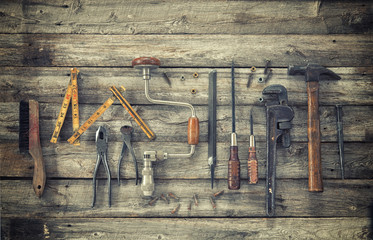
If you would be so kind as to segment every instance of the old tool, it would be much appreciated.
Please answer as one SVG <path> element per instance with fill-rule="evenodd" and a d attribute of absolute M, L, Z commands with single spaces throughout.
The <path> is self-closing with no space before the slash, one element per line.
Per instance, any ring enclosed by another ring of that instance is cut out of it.
<path fill-rule="evenodd" d="M 266 83 L 264 82 L 268 81 L 272 74 L 272 69 L 269 68 L 270 60 L 266 60 L 264 71 L 263 75 L 260 75 L 258 79 L 258 82 L 261 83 Z"/>
<path fill-rule="evenodd" d="M 191 116 L 188 120 L 188 144 L 191 145 L 190 152 L 188 153 L 168 153 L 161 151 L 144 151 L 144 167 L 142 173 L 142 179 L 141 188 L 143 192 L 144 196 L 152 196 L 154 189 L 154 179 L 153 175 L 152 162 L 158 160 L 165 160 L 169 158 L 187 158 L 192 157 L 195 151 L 196 146 L 199 141 L 199 121 L 196 115 L 194 107 L 189 103 L 159 100 L 152 99 L 149 95 L 149 82 L 151 77 L 150 72 L 153 69 L 157 69 L 160 65 L 160 60 L 156 58 L 150 57 L 142 57 L 133 59 L 132 64 L 133 67 L 142 71 L 143 77 L 145 81 L 145 95 L 148 101 L 155 104 L 170 105 L 181 107 L 188 107 L 191 111 Z"/>
<path fill-rule="evenodd" d="M 217 197 L 224 194 L 224 190 L 222 190 L 213 194 L 214 197 Z"/>
<path fill-rule="evenodd" d="M 339 155 L 340 163 L 341 179 L 343 179 L 345 178 L 344 173 L 344 142 L 343 129 L 342 110 L 342 106 L 340 105 L 336 105 L 336 109 L 337 125 L 338 139 Z"/>
<path fill-rule="evenodd" d="M 138 169 L 137 162 L 132 145 L 131 144 L 131 140 L 133 129 L 131 126 L 122 126 L 120 130 L 121 134 L 122 132 L 123 142 L 121 154 L 118 161 L 118 174 L 117 172 L 118 178 L 117 176 L 118 181 L 118 185 L 120 185 L 120 173 L 121 163 L 124 156 L 125 150 L 128 148 L 132 156 L 133 162 L 134 160 L 134 165 L 136 173 L 135 183 L 137 186 L 138 180 Z"/>
<path fill-rule="evenodd" d="M 180 208 L 181 205 L 179 203 L 171 212 L 171 214 L 174 214 L 178 212 Z"/>
<path fill-rule="evenodd" d="M 209 108 L 208 115 L 208 165 L 210 166 L 211 180 L 211 188 L 213 188 L 214 180 L 214 174 L 216 163 L 216 121 L 217 91 L 216 87 L 217 81 L 217 72 L 218 71 L 214 70 L 209 73 L 209 85 L 208 108 Z"/>
<path fill-rule="evenodd" d="M 85 122 L 83 124 L 67 141 L 71 144 L 75 144 L 74 143 L 92 124 L 112 105 L 116 98 L 114 95 L 110 97 L 96 110 L 96 112 L 91 115 L 89 119 Z M 124 87 L 120 87 L 122 88 L 118 91 L 121 92 L 121 93 L 125 91 L 125 89 Z"/>
<path fill-rule="evenodd" d="M 249 147 L 248 152 L 249 150 L 248 163 L 248 183 L 251 184 L 257 184 L 258 182 L 258 163 L 256 155 L 256 153 L 255 138 L 253 132 L 253 120 L 252 109 L 250 112 L 250 128 Z"/>
<path fill-rule="evenodd" d="M 215 208 L 216 210 L 216 204 L 212 197 L 210 195 L 209 199 L 211 204 L 214 210 Z"/>
<path fill-rule="evenodd" d="M 79 116 L 78 93 L 78 87 L 77 82 L 79 70 L 76 69 L 78 68 L 71 68 L 71 75 L 70 73 L 71 78 L 66 91 L 62 105 L 60 110 L 52 137 L 50 141 L 52 143 L 57 143 L 57 140 L 64 122 L 69 105 L 71 99 L 72 105 L 72 114 L 73 132 L 76 132 L 79 128 Z M 80 141 L 77 139 L 74 143 L 74 145 L 80 145 Z"/>
<path fill-rule="evenodd" d="M 96 132 L 96 139 L 95 137 L 97 152 L 97 159 L 94 171 L 93 178 L 93 194 L 92 207 L 94 207 L 96 199 L 96 179 L 99 167 L 102 161 L 107 175 L 108 183 L 107 182 L 108 188 L 108 204 L 110 208 L 111 206 L 111 175 L 107 159 L 108 139 L 108 134 L 106 128 L 102 126 L 100 126 Z"/>
<path fill-rule="evenodd" d="M 228 188 L 232 190 L 236 190 L 240 189 L 240 162 L 238 157 L 238 153 L 237 136 L 235 130 L 235 83 L 234 66 L 234 62 L 232 59 L 231 72 L 231 85 L 232 107 L 232 131 L 231 136 L 230 157 L 228 163 Z"/>
<path fill-rule="evenodd" d="M 290 121 L 294 118 L 294 111 L 286 104 L 288 103 L 287 96 L 287 89 L 281 85 L 272 85 L 265 88 L 262 93 L 264 101 L 266 99 L 266 127 L 267 149 L 267 155 L 266 188 L 266 214 L 269 216 L 274 216 L 275 212 L 275 199 L 276 187 L 275 183 L 277 155 L 276 156 L 277 143 L 278 141 L 282 142 L 283 147 L 290 147 L 290 135 L 289 131 L 291 127 Z"/>
<path fill-rule="evenodd" d="M 118 100 L 120 101 L 122 105 L 127 111 L 148 137 L 149 139 L 153 140 L 155 139 L 155 135 L 141 118 L 129 103 L 117 89 L 114 85 L 110 89 Z M 124 88 L 123 85 L 122 88 Z"/>
<path fill-rule="evenodd" d="M 166 81 L 169 86 L 170 88 L 171 86 L 171 82 L 169 77 L 167 73 L 165 72 L 163 72 L 163 77 Z"/>
<path fill-rule="evenodd" d="M 32 157 L 34 161 L 33 186 L 34 191 L 37 197 L 41 197 L 44 191 L 45 187 L 46 179 L 46 175 L 45 166 L 43 158 L 42 150 L 40 142 L 39 125 L 39 105 L 37 101 L 33 100 L 27 101 L 21 101 L 19 111 L 19 149 L 21 153 L 29 153 Z"/>
<path fill-rule="evenodd" d="M 308 171 L 309 177 L 309 191 L 314 192 L 322 192 L 323 190 L 322 174 L 321 155 L 321 137 L 320 126 L 319 103 L 319 80 L 339 80 L 340 78 L 337 74 L 326 68 L 316 64 L 309 64 L 306 66 L 294 66 L 290 65 L 288 68 L 288 75 L 292 75 L 299 74 L 305 75 L 305 80 L 307 84 L 308 108 L 308 119 L 307 123 L 308 141 L 308 155 L 309 167 Z"/>

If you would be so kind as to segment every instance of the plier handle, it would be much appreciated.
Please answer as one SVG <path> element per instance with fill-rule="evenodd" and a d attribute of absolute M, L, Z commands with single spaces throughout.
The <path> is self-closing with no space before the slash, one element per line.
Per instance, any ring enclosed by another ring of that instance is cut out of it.
<path fill-rule="evenodd" d="M 94 207 L 96 198 L 96 178 L 99 167 L 102 161 L 104 166 L 107 176 L 108 174 L 108 204 L 110 208 L 111 206 L 111 175 L 107 159 L 108 139 L 108 134 L 106 128 L 102 126 L 100 126 L 96 132 L 96 136 L 95 140 L 97 149 L 97 159 L 94 171 L 93 178 L 93 196 L 92 207 Z"/>
<path fill-rule="evenodd" d="M 122 126 L 120 130 L 122 134 L 123 138 L 123 144 L 121 154 L 118 161 L 118 172 L 117 177 L 118 175 L 118 185 L 120 185 L 120 171 L 121 163 L 125 153 L 126 148 L 128 148 L 132 156 L 133 162 L 134 160 L 134 165 L 136 173 L 136 177 L 135 182 L 136 186 L 138 183 L 138 169 L 137 162 L 132 145 L 131 144 L 131 140 L 133 129 L 131 126 Z"/>

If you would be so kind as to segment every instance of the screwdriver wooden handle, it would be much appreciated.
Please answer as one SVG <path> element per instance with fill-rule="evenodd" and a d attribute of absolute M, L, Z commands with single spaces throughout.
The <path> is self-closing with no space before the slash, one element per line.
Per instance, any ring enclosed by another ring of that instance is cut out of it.
<path fill-rule="evenodd" d="M 190 117 L 188 121 L 188 144 L 193 145 L 197 145 L 199 142 L 199 120 L 198 118 L 194 116 L 195 117 Z"/>
<path fill-rule="evenodd" d="M 228 163 L 228 188 L 232 190 L 236 190 L 240 189 L 240 164 L 238 156 L 238 146 L 231 146 L 230 149 L 230 157 Z"/>
<path fill-rule="evenodd" d="M 256 152 L 255 147 L 249 147 L 248 167 L 248 183 L 251 184 L 257 184 L 258 182 L 258 162 L 256 156 Z"/>
<path fill-rule="evenodd" d="M 37 101 L 31 100 L 29 102 L 29 114 L 30 118 L 29 123 L 29 152 L 34 160 L 34 169 L 33 182 L 33 186 L 35 193 L 38 197 L 41 197 L 43 193 L 45 187 L 46 177 L 45 167 L 40 143 L 39 126 L 39 106 Z"/>
<path fill-rule="evenodd" d="M 321 155 L 321 141 L 320 126 L 319 103 L 319 82 L 315 81 L 308 81 L 307 84 L 308 106 L 308 147 L 309 177 L 309 192 L 322 192 L 323 190 L 322 174 Z"/>

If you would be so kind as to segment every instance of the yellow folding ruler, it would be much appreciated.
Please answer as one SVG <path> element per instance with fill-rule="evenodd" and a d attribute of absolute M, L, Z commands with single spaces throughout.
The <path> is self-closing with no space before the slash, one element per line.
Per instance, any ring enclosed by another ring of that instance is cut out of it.
<path fill-rule="evenodd" d="M 61 108 L 59 113 L 54 131 L 51 138 L 50 142 L 55 143 L 57 143 L 57 140 L 64 122 L 69 105 L 71 99 L 72 105 L 72 114 L 73 132 L 77 131 L 79 128 L 79 116 L 78 93 L 78 87 L 77 82 L 79 70 L 76 68 L 71 68 L 71 79 L 68 85 Z M 76 141 L 73 145 L 80 145 L 80 141 Z"/>
<path fill-rule="evenodd" d="M 99 118 L 113 103 L 116 98 L 114 95 L 110 97 L 96 110 L 96 112 L 92 114 L 90 118 L 84 123 L 67 141 L 71 144 L 75 144 L 75 143 L 82 134 Z M 123 85 L 119 91 L 121 93 L 125 91 L 125 87 L 124 89 Z"/>
<path fill-rule="evenodd" d="M 152 140 L 155 139 L 155 135 L 145 123 L 137 113 L 132 107 L 129 103 L 117 89 L 114 85 L 110 89 L 113 93 L 118 99 L 121 103 L 124 108 L 125 108 L 135 121 L 140 127 L 147 136 L 148 138 Z"/>

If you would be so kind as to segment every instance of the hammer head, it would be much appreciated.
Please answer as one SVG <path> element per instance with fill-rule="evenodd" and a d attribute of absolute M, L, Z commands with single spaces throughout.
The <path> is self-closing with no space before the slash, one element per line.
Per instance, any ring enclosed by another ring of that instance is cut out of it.
<path fill-rule="evenodd" d="M 307 83 L 309 81 L 330 80 L 338 80 L 342 79 L 336 74 L 332 71 L 324 67 L 317 64 L 312 64 L 310 63 L 306 65 L 308 66 L 299 66 L 289 65 L 288 70 L 288 75 L 294 75 L 298 74 L 305 75 L 305 79 Z M 326 76 L 324 77 L 321 76 Z"/>

